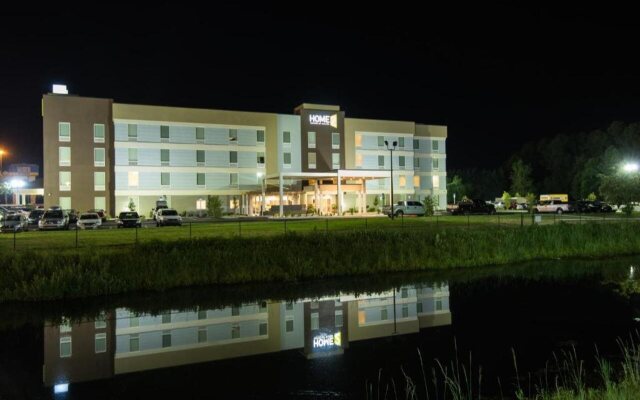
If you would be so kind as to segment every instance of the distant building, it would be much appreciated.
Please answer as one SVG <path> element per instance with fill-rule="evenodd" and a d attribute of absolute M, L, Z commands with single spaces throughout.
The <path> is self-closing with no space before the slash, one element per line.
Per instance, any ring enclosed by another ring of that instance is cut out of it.
<path fill-rule="evenodd" d="M 339 213 L 352 209 L 357 213 L 364 213 L 375 201 L 389 203 L 390 154 L 385 145 L 385 140 L 398 142 L 393 157 L 394 201 L 411 199 L 420 200 L 433 195 L 438 209 L 446 208 L 446 126 L 424 125 L 413 122 L 347 118 L 339 106 L 310 104 L 301 104 L 292 115 L 268 113 L 120 104 L 110 99 L 93 98 L 47 93 L 43 98 L 43 129 L 45 206 L 57 204 L 66 209 L 105 209 L 112 215 L 127 208 L 131 200 L 141 212 L 151 211 L 159 197 L 166 197 L 169 206 L 180 211 L 206 208 L 207 195 L 220 195 L 225 210 L 246 214 L 258 214 L 263 205 L 277 215 L 311 206 L 324 214 Z"/>

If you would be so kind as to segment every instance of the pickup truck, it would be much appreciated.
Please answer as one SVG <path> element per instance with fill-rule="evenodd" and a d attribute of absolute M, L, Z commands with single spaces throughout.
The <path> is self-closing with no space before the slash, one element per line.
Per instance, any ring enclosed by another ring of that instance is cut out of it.
<path fill-rule="evenodd" d="M 558 200 L 550 200 L 546 201 L 540 201 L 539 204 L 535 205 L 533 209 L 533 213 L 555 213 L 560 214 L 573 211 L 571 208 L 569 203 Z"/>
<path fill-rule="evenodd" d="M 410 215 L 425 216 L 425 209 L 423 203 L 416 201 L 400 201 L 393 205 L 393 210 L 394 216 L 398 217 L 405 215 Z M 391 217 L 391 207 L 384 207 L 384 212 L 387 216 Z"/>
<path fill-rule="evenodd" d="M 475 199 L 473 200 L 461 201 L 456 205 L 453 208 L 449 209 L 452 215 L 483 214 L 496 214 L 495 206 L 484 201 L 479 199 Z"/>

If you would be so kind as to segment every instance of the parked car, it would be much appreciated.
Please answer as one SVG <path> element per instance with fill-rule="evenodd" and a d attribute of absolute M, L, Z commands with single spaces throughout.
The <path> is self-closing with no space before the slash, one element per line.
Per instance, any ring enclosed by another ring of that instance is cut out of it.
<path fill-rule="evenodd" d="M 44 209 L 35 209 L 37 210 L 32 210 L 27 217 L 28 225 L 31 226 L 37 227 L 39 222 L 40 218 L 44 215 L 45 211 Z"/>
<path fill-rule="evenodd" d="M 423 203 L 416 201 L 400 201 L 395 205 L 393 207 L 393 213 L 395 217 L 406 215 L 410 215 L 425 216 L 425 209 Z M 391 217 L 392 213 L 391 211 L 391 207 L 388 206 L 384 208 L 385 214 Z"/>
<path fill-rule="evenodd" d="M 39 230 L 56 229 L 69 229 L 69 217 L 66 211 L 56 208 L 58 209 L 50 209 L 45 212 L 39 221 L 38 226 Z"/>
<path fill-rule="evenodd" d="M 3 232 L 20 232 L 28 230 L 28 226 L 27 217 L 23 213 L 17 212 L 19 213 L 7 214 L 3 221 L 2 226 L 0 229 Z"/>
<path fill-rule="evenodd" d="M 544 201 L 540 201 L 533 209 L 534 213 L 554 213 L 561 214 L 573 211 L 574 207 L 567 202 L 559 200 L 548 200 Z"/>
<path fill-rule="evenodd" d="M 77 221 L 77 227 L 81 229 L 86 229 L 90 228 L 92 229 L 96 229 L 101 226 L 102 222 L 100 216 L 96 213 L 84 213 L 80 215 Z"/>
<path fill-rule="evenodd" d="M 100 218 L 102 222 L 107 222 L 107 217 L 105 211 L 102 209 L 92 209 L 87 211 L 89 212 L 87 213 L 97 213 Z"/>
<path fill-rule="evenodd" d="M 117 224 L 118 228 L 133 227 L 141 227 L 141 219 L 137 212 L 121 212 L 118 217 Z"/>
<path fill-rule="evenodd" d="M 158 227 L 162 226 L 171 225 L 175 225 L 182 226 L 182 219 L 178 213 L 175 209 L 164 208 L 158 210 L 156 214 L 156 223 Z"/>
<path fill-rule="evenodd" d="M 482 200 L 478 199 L 469 200 L 461 201 L 453 208 L 450 211 L 452 215 L 483 214 L 487 214 L 491 215 L 496 213 L 495 206 Z"/>
<path fill-rule="evenodd" d="M 583 200 L 579 201 L 576 201 L 574 205 L 574 211 L 581 213 L 600 213 L 602 212 L 607 213 L 615 211 L 612 206 L 604 202 L 598 200 L 594 201 Z"/>

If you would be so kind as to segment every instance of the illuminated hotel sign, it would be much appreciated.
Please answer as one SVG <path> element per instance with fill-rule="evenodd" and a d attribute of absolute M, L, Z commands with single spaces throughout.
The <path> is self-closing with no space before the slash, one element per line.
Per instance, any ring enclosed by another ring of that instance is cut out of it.
<path fill-rule="evenodd" d="M 332 335 L 324 334 L 320 334 L 314 337 L 313 336 L 312 347 L 315 349 L 329 348 L 334 346 L 341 347 L 341 332 L 338 332 Z"/>
<path fill-rule="evenodd" d="M 323 125 L 332 127 L 337 128 L 337 114 L 330 115 L 314 114 L 309 114 L 309 123 L 312 125 Z"/>

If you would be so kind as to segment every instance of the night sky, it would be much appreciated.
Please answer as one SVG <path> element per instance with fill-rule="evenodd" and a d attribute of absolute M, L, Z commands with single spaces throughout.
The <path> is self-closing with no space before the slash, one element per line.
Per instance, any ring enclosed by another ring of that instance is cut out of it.
<path fill-rule="evenodd" d="M 178 7 L 157 1 L 151 6 L 107 9 L 80 14 L 71 9 L 42 10 L 37 16 L 4 11 L 0 19 L 0 144 L 12 154 L 3 161 L 42 163 L 40 100 L 54 82 L 66 84 L 74 95 L 112 98 L 117 102 L 289 113 L 301 102 L 339 104 L 349 117 L 408 120 L 449 126 L 448 169 L 471 167 L 498 167 L 526 141 L 565 132 L 578 132 L 606 126 L 613 120 L 640 121 L 640 83 L 639 30 L 636 13 L 628 9 L 526 7 L 515 2 L 474 5 L 404 7 L 395 10 L 370 4 L 359 14 L 332 3 L 297 3 L 277 7 L 240 2 L 238 6 Z"/>

